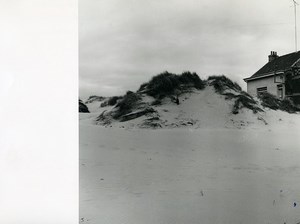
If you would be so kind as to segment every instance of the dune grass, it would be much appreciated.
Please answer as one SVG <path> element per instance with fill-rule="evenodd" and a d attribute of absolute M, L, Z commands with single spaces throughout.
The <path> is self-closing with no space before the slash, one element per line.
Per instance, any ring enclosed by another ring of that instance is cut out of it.
<path fill-rule="evenodd" d="M 179 75 L 171 73 L 167 72 L 167 71 L 155 76 L 147 83 L 142 84 L 139 89 L 138 92 L 144 92 L 149 95 L 156 98 L 161 99 L 167 96 L 173 95 L 174 94 L 178 94 L 178 91 L 182 90 L 184 88 L 190 88 L 203 89 L 205 85 L 204 83 L 196 73 L 187 72 L 183 72 L 183 73 Z"/>
<path fill-rule="evenodd" d="M 300 111 L 300 109 L 293 104 L 293 102 L 287 99 L 280 99 L 277 97 L 267 92 L 266 92 L 259 95 L 259 99 L 261 100 L 262 104 L 262 106 L 267 107 L 274 110 L 280 110 L 285 111 L 291 113 L 295 113 L 296 111 Z"/>

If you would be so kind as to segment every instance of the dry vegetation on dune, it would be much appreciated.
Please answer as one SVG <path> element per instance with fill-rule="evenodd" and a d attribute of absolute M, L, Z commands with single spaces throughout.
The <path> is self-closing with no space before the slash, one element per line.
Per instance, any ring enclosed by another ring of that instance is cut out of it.
<path fill-rule="evenodd" d="M 123 115 L 133 112 L 133 109 L 137 107 L 138 104 L 141 99 L 141 96 L 138 94 L 130 91 L 129 90 L 117 104 L 116 107 L 116 113 L 113 114 L 113 118 L 116 119 L 120 118 Z"/>
<path fill-rule="evenodd" d="M 258 102 L 256 102 L 252 96 L 242 90 L 242 88 L 237 84 L 239 83 L 234 82 L 225 76 L 223 75 L 219 75 L 221 76 L 210 76 L 208 79 L 209 84 L 214 87 L 216 92 L 220 94 L 225 96 L 225 99 L 234 100 L 234 104 L 232 109 L 232 113 L 234 114 L 238 114 L 241 108 L 246 108 L 250 110 L 251 110 L 255 113 L 264 111 L 258 106 Z M 232 91 L 236 93 L 234 93 L 230 92 Z"/>
<path fill-rule="evenodd" d="M 253 98 L 252 96 L 242 90 L 242 89 L 239 85 L 223 75 L 217 76 L 211 76 L 206 80 L 202 80 L 196 73 L 184 72 L 179 75 L 167 72 L 163 72 L 151 78 L 149 82 L 142 84 L 136 92 L 129 91 L 123 96 L 118 96 L 106 98 L 101 105 L 101 107 L 110 106 L 115 106 L 111 109 L 103 112 L 97 119 L 97 123 L 105 125 L 109 124 L 114 121 L 122 122 L 134 119 L 146 115 L 146 118 L 159 116 L 156 106 L 157 107 L 163 106 L 166 102 L 171 103 L 181 104 L 180 97 L 185 93 L 189 93 L 204 89 L 208 85 L 213 87 L 216 93 L 225 96 L 225 100 L 230 100 L 233 102 L 231 112 L 233 114 L 240 114 L 242 109 L 247 109 L 251 111 L 255 114 L 259 112 L 264 112 L 264 108 L 269 108 L 275 110 L 281 110 L 293 113 L 300 110 L 289 101 L 279 99 L 269 94 L 264 94 L 258 99 Z M 147 97 L 151 99 L 144 101 Z"/>
<path fill-rule="evenodd" d="M 79 99 L 79 112 L 84 113 L 89 113 L 88 107 L 83 103 L 81 99 Z"/>
<path fill-rule="evenodd" d="M 102 102 L 100 106 L 103 107 L 109 106 L 113 106 L 117 104 L 120 99 L 121 101 L 122 97 L 123 96 L 115 96 L 107 98 L 104 102 Z"/>
<path fill-rule="evenodd" d="M 186 72 L 181 73 L 183 74 L 177 75 L 169 72 L 165 72 L 160 74 L 153 77 L 149 82 L 142 84 L 137 92 L 128 91 L 124 96 L 120 97 L 114 97 L 105 101 L 100 105 L 103 107 L 108 105 L 115 106 L 113 110 L 109 112 L 104 112 L 97 118 L 97 122 L 104 124 L 109 124 L 112 120 L 125 121 L 137 118 L 138 117 L 157 112 L 151 106 L 159 105 L 162 103 L 162 99 L 167 97 L 178 104 L 178 96 L 182 93 L 189 90 L 194 89 L 203 89 L 205 86 L 205 82 L 200 79 L 196 73 Z M 149 103 L 142 102 L 142 95 L 145 94 L 154 98 L 155 98 L 153 102 Z"/>
<path fill-rule="evenodd" d="M 219 76 L 210 76 L 207 81 L 215 88 L 216 92 L 222 95 L 226 95 L 225 99 L 234 99 L 235 101 L 233 106 L 232 113 L 235 114 L 239 113 L 239 109 L 246 108 L 251 110 L 255 113 L 264 111 L 259 105 L 259 102 L 255 101 L 255 99 L 250 95 L 242 90 L 240 86 L 235 82 L 231 81 L 230 79 L 223 75 Z M 285 99 L 281 99 L 269 93 L 262 93 L 259 98 L 263 107 L 269 108 L 275 110 L 280 110 L 285 111 L 290 113 L 294 113 L 300 110 L 299 108 L 294 105 L 292 101 Z M 236 94 L 231 93 L 233 92 L 228 92 L 228 90 L 233 90 Z"/>
<path fill-rule="evenodd" d="M 218 76 L 214 75 L 215 76 L 209 76 L 207 81 L 211 82 L 210 83 L 210 85 L 214 86 L 214 87 L 216 91 L 217 92 L 221 94 L 227 89 L 229 89 L 233 90 L 237 92 L 241 92 L 242 90 L 238 83 L 234 82 L 225 76 L 223 75 Z"/>
<path fill-rule="evenodd" d="M 192 73 L 188 71 L 183 73 L 179 75 L 171 73 L 167 72 L 165 72 L 155 76 L 148 82 L 141 85 L 139 90 L 138 91 L 159 99 L 161 99 L 165 97 L 173 94 L 177 94 L 182 90 L 192 88 L 192 87 L 198 89 L 203 89 L 205 85 L 204 83 L 196 73 Z"/>
<path fill-rule="evenodd" d="M 267 107 L 274 110 L 280 110 L 285 111 L 290 113 L 294 113 L 298 111 L 300 111 L 300 108 L 296 107 L 293 103 L 293 102 L 287 99 L 280 99 L 275 96 L 271 94 L 266 92 L 267 93 L 262 93 L 259 97 L 262 103 L 262 106 Z"/>

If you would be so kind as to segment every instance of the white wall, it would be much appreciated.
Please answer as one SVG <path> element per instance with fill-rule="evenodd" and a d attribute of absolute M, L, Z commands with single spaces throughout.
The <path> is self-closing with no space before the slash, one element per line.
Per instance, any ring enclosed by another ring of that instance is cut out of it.
<path fill-rule="evenodd" d="M 279 85 L 279 83 L 274 83 L 274 78 L 275 77 L 271 76 L 269 77 L 268 77 L 260 79 L 249 81 L 248 80 L 247 87 L 247 91 L 250 95 L 257 96 L 257 88 L 263 87 L 267 87 L 267 91 L 272 94 L 277 96 L 277 85 Z"/>

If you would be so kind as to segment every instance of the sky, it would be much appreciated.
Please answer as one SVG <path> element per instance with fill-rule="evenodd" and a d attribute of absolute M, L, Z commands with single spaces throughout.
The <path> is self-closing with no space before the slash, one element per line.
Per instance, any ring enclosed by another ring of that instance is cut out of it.
<path fill-rule="evenodd" d="M 250 76 L 265 64 L 271 51 L 275 51 L 281 56 L 295 51 L 295 38 L 294 9 L 292 0 L 184 0 L 96 0 L 79 0 L 79 96 L 84 99 L 91 95 L 111 96 L 116 95 L 123 95 L 127 90 L 136 91 L 142 83 L 149 81 L 151 77 L 165 71 L 178 74 L 187 71 L 196 72 L 203 80 L 210 75 L 219 75 L 224 74 L 241 85 L 246 90 L 246 84 L 243 79 Z"/>

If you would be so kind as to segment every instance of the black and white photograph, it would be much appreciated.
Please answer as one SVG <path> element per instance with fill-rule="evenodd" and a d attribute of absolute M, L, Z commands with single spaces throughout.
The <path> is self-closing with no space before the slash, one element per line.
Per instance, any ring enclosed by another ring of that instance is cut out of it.
<path fill-rule="evenodd" d="M 300 224 L 300 83 L 299 0 L 220 0 L 216 1 L 202 0 L 126 0 L 12 0 L 0 2 L 1 51 L 0 98 L 0 223 L 11 224 L 242 224 Z"/>
<path fill-rule="evenodd" d="M 202 0 L 121 0 L 2 0 L 0 4 L 1 49 L 0 100 L 0 223 L 11 224 L 253 224 L 300 224 L 300 85 L 299 0 L 220 0 L 216 1 Z"/>
<path fill-rule="evenodd" d="M 300 55 L 298 43 L 297 30 L 299 3 L 292 0 L 256 0 L 250 1 L 222 0 L 218 1 L 174 0 L 159 1 L 135 0 L 79 0 L 79 215 L 81 224 L 176 224 L 251 224 L 256 223 L 275 224 L 300 224 L 300 218 L 300 70 Z"/>
<path fill-rule="evenodd" d="M 78 113 L 78 13 L 77 0 L 0 0 L 0 25 L 1 29 L 0 42 L 0 99 L 1 103 L 0 108 L 0 224 L 72 224 L 79 223 L 79 200 Z"/>

